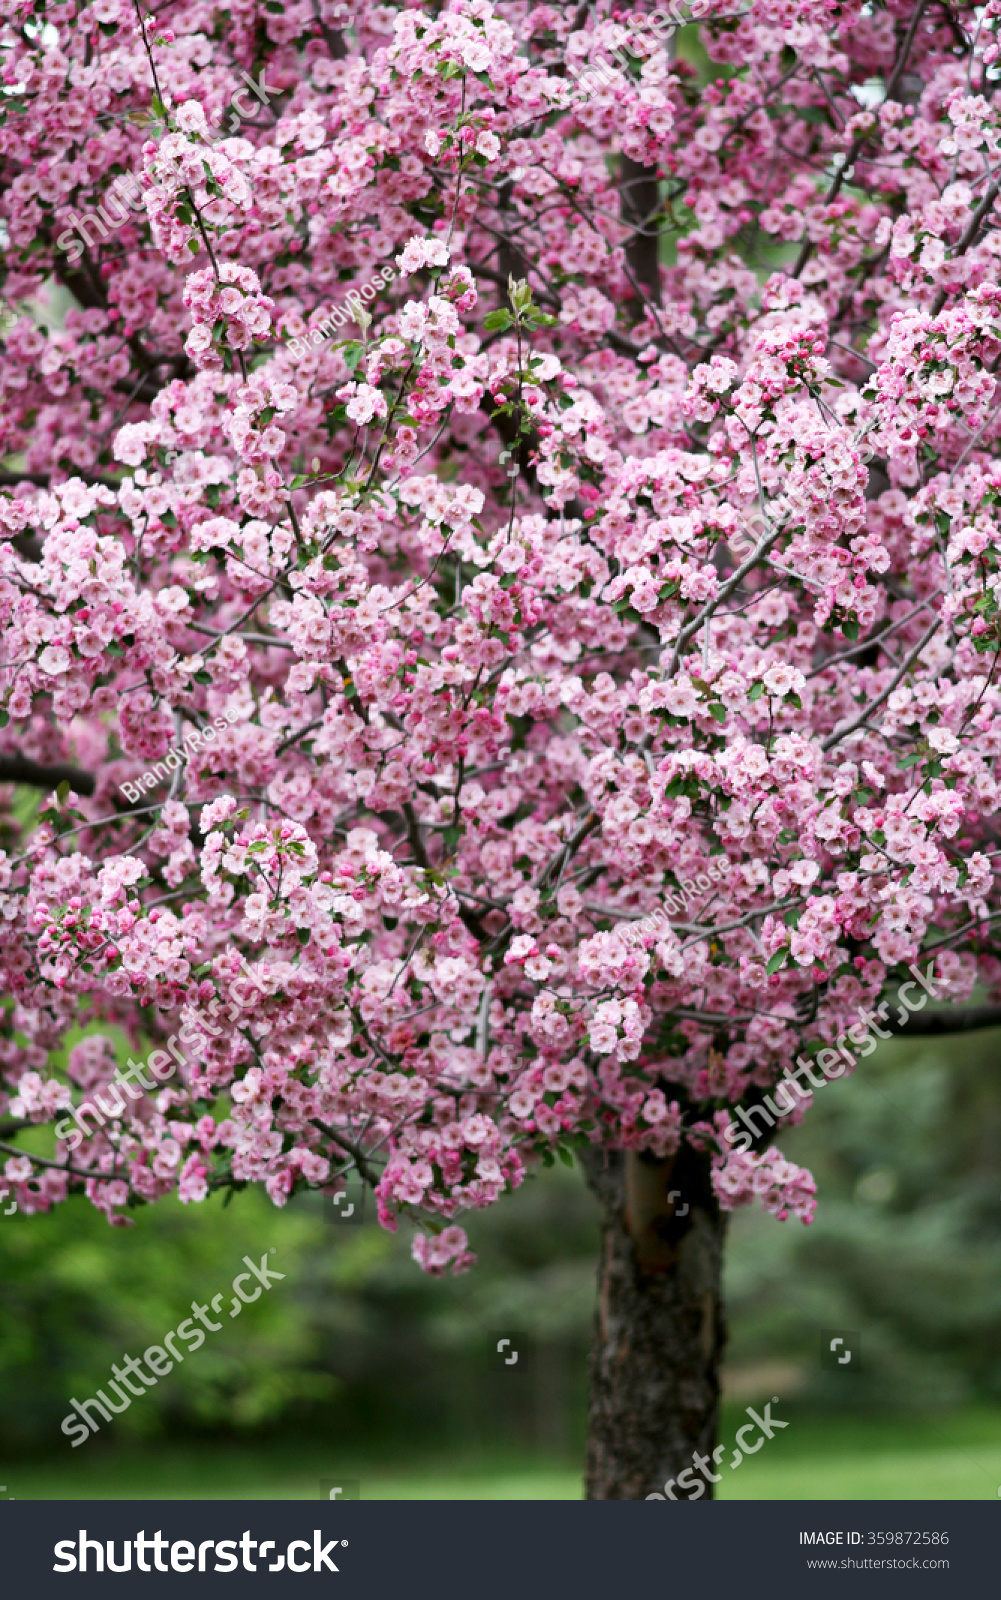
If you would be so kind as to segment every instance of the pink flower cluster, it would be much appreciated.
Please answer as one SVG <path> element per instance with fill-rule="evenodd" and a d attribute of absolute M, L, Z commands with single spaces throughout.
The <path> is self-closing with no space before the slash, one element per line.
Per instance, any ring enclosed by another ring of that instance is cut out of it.
<path fill-rule="evenodd" d="M 450 1226 L 434 1237 L 421 1233 L 415 1235 L 412 1246 L 413 1259 L 431 1276 L 442 1276 L 448 1267 L 455 1275 L 467 1270 L 476 1263 L 476 1255 L 469 1250 L 467 1237 L 462 1227 Z"/>
<path fill-rule="evenodd" d="M 210 369 L 223 366 L 223 352 L 245 350 L 257 339 L 263 339 L 270 331 L 274 301 L 261 291 L 260 281 L 252 269 L 224 261 L 217 277 L 209 267 L 189 275 L 185 284 L 184 303 L 190 312 L 193 326 L 185 342 L 185 351 L 199 367 Z"/>
<path fill-rule="evenodd" d="M 1001 140 L 993 83 L 1001 0 L 979 20 L 905 0 L 888 12 L 763 0 L 701 16 L 706 74 L 647 39 L 583 98 L 572 79 L 627 41 L 629 21 L 490 0 L 391 8 L 240 8 L 222 52 L 204 7 L 177 0 L 169 29 L 139 29 L 128 6 L 66 0 L 38 31 L 8 28 L 0 201 L 8 323 L 0 372 L 0 758 L 46 791 L 36 815 L 0 786 L 6 852 L 0 858 L 0 1115 L 19 1133 L 115 1095 L 114 1039 L 169 1045 L 176 1022 L 201 1044 L 162 1082 L 152 1073 L 104 1130 L 46 1166 L 20 1153 L 7 1173 L 24 1211 L 82 1192 L 118 1225 L 129 1195 L 199 1203 L 216 1190 L 258 1182 L 277 1206 L 305 1187 L 335 1191 L 355 1169 L 377 1190 L 381 1224 L 427 1223 L 414 1255 L 432 1273 L 470 1264 L 459 1215 L 497 1203 L 538 1162 L 594 1144 L 667 1157 L 697 1151 L 724 1209 L 756 1199 L 778 1216 L 812 1216 L 813 1180 L 772 1149 L 726 1150 L 725 1120 L 771 1091 L 804 1047 L 836 1038 L 933 946 L 943 995 L 1001 999 L 1001 896 L 995 871 L 1001 737 L 1001 421 L 996 392 L 1001 320 L 993 166 Z M 143 170 L 145 209 L 87 243 L 68 275 L 57 263 L 59 229 L 71 212 L 95 215 L 109 180 Z M 269 92 L 235 137 L 209 137 L 252 62 Z M 359 281 L 373 290 L 354 330 L 296 344 Z M 169 788 L 125 808 L 128 780 L 192 743 Z M 228 995 L 248 970 L 254 992 L 232 1017 Z M 757 268 L 777 242 L 793 247 L 766 277 Z"/>
<path fill-rule="evenodd" d="M 758 1200 L 764 1209 L 783 1221 L 791 1214 L 807 1224 L 813 1220 L 816 1207 L 816 1182 L 807 1170 L 785 1159 L 777 1149 L 771 1148 L 764 1151 L 730 1155 L 725 1162 L 718 1160 L 713 1167 L 713 1187 L 722 1210 L 729 1211 Z"/>

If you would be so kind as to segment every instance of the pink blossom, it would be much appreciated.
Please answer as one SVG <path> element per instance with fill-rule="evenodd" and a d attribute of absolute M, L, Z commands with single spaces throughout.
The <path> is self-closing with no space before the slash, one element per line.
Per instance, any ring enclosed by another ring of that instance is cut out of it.
<path fill-rule="evenodd" d="M 0 863 L 0 962 L 13 1028 L 0 1064 L 0 1109 L 16 1128 L 53 1124 L 56 1169 L 16 1156 L 19 1210 L 44 1210 L 79 1192 L 119 1227 L 127 1204 L 257 1183 L 275 1205 L 362 1172 L 383 1227 L 416 1226 L 415 1256 L 429 1272 L 462 1271 L 473 1260 L 458 1220 L 498 1202 L 539 1161 L 579 1144 L 700 1160 L 724 1209 L 758 1199 L 775 1216 L 813 1216 L 813 1180 L 776 1151 L 731 1150 L 731 1119 L 896 991 L 919 961 L 949 1002 L 1001 991 L 995 850 L 1001 698 L 994 666 L 1001 615 L 1001 292 L 984 178 L 1001 156 L 986 68 L 995 60 L 1001 5 L 990 0 L 967 51 L 930 11 L 913 40 L 922 92 L 859 106 L 858 84 L 888 81 L 914 5 L 846 18 L 775 3 L 697 18 L 704 83 L 658 46 L 601 79 L 596 65 L 624 44 L 628 18 L 590 13 L 576 31 L 538 6 L 376 7 L 352 29 L 265 7 L 254 40 L 254 71 L 278 87 L 266 114 L 228 126 L 248 52 L 219 50 L 201 7 L 179 0 L 167 30 L 145 21 L 171 125 L 139 126 L 155 88 L 145 45 L 120 5 L 69 3 L 49 30 L 10 29 L 2 201 L 6 292 L 21 310 L 3 326 L 0 517 L 3 755 L 40 784 L 40 807 L 14 806 Z M 632 215 L 621 170 L 658 173 L 671 214 Z M 122 1040 L 143 1041 L 145 1082 L 122 1078 Z M 116 1142 L 68 1115 L 98 1098 Z M 67 311 L 51 297 L 58 281 L 84 286 Z M 82 66 L 95 19 L 102 53 Z"/>

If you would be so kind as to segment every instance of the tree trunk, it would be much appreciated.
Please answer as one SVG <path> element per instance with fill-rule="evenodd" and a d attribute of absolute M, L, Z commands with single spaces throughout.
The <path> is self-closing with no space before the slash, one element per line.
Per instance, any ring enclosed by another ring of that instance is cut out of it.
<path fill-rule="evenodd" d="M 605 1209 L 592 1359 L 586 1498 L 597 1500 L 645 1499 L 693 1466 L 693 1452 L 711 1458 L 716 1442 L 720 1361 L 725 1338 L 721 1293 L 721 1273 L 726 1217 L 720 1211 L 710 1188 L 710 1159 L 684 1144 L 675 1156 L 663 1161 L 637 1154 L 588 1150 L 582 1153 L 587 1180 Z M 669 1498 L 690 1499 L 694 1480 L 671 1489 Z"/>
<path fill-rule="evenodd" d="M 625 243 L 626 259 L 635 278 L 653 304 L 659 306 L 661 302 L 659 259 L 659 233 L 656 223 L 652 221 L 660 206 L 659 185 L 655 168 L 646 168 L 623 154 L 620 158 L 620 209 L 622 221 L 636 230 Z"/>

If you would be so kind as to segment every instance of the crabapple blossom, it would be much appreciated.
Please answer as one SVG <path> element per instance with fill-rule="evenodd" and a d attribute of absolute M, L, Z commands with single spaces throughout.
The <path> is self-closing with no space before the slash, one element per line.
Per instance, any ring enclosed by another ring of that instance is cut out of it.
<path fill-rule="evenodd" d="M 457 1217 L 497 1203 L 540 1160 L 597 1149 L 665 1163 L 699 1156 L 719 1210 L 750 1203 L 809 1222 L 814 1181 L 771 1147 L 735 1154 L 722 1135 L 731 1112 L 774 1088 L 803 1049 L 816 1054 L 927 957 L 947 998 L 1001 1000 L 1001 955 L 995 947 L 1001 624 L 1001 296 L 993 166 L 1001 150 L 995 75 L 1001 7 L 889 8 L 703 0 L 698 29 L 709 71 L 645 32 L 587 95 L 575 80 L 631 37 L 619 13 L 534 12 L 509 0 L 300 12 L 256 3 L 234 14 L 223 52 L 201 7 L 179 0 L 167 30 L 121 6 L 4 1 L 0 282 L 9 305 L 0 388 L 0 601 L 4 638 L 0 779 L 41 785 L 49 799 L 34 817 L 3 787 L 0 954 L 9 1006 L 0 1033 L 0 1148 L 22 1212 L 42 1211 L 78 1192 L 120 1225 L 132 1202 L 260 1183 L 276 1206 L 310 1186 L 334 1191 L 355 1168 L 375 1189 L 382 1226 L 417 1222 L 414 1257 L 427 1272 L 462 1271 L 474 1260 Z M 136 1053 L 179 1039 L 170 1079 L 121 1088 L 111 1039 L 120 1028 Z M 229 138 L 212 135 L 252 58 L 271 98 Z M 104 227 L 106 183 L 126 173 L 141 183 L 142 206 Z M 350 288 L 355 318 L 316 343 L 296 344 Z M 18 1130 L 53 1123 L 49 1157 L 20 1153 Z M 872 110 L 858 104 L 874 75 L 888 92 Z M 78 261 L 60 241 L 76 227 L 88 241 Z"/>

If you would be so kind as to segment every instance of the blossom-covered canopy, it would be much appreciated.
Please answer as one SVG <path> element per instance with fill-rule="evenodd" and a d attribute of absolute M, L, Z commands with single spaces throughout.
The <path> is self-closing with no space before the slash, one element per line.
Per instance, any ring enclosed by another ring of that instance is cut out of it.
<path fill-rule="evenodd" d="M 260 1182 L 278 1206 L 303 1186 L 338 1186 L 352 1167 L 377 1186 L 381 1222 L 418 1217 L 415 1256 L 432 1272 L 472 1260 L 458 1217 L 521 1183 L 527 1162 L 588 1142 L 668 1157 L 686 1139 L 708 1155 L 718 1202 L 812 1216 L 814 1180 L 770 1148 L 733 1149 L 731 1118 L 892 990 L 919 958 L 951 1001 L 1001 989 L 995 940 L 1001 462 L 997 461 L 1001 128 L 994 81 L 1001 2 L 702 0 L 680 37 L 608 7 L 458 0 L 396 8 L 361 0 L 178 0 L 159 23 L 126 0 L 0 0 L 0 280 L 8 308 L 0 386 L 1 777 L 49 790 L 40 812 L 9 786 L 3 804 L 0 1148 L 21 1210 L 44 1210 L 78 1189 L 119 1224 L 135 1202 Z M 151 1064 L 120 1077 L 122 1031 Z"/>

